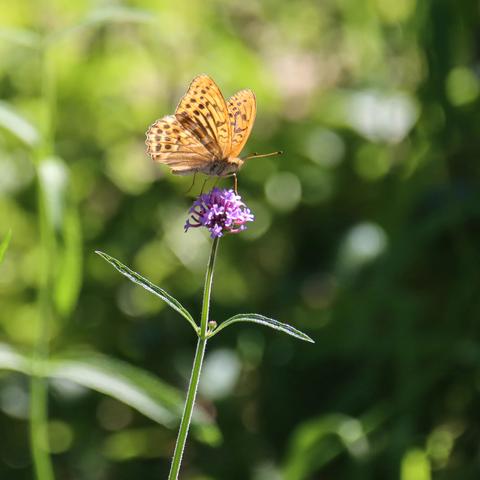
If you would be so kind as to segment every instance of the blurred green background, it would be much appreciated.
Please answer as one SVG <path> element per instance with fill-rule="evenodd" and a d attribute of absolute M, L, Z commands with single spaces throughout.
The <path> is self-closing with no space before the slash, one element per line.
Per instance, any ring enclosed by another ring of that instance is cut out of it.
<path fill-rule="evenodd" d="M 120 480 L 166 478 L 176 435 L 175 408 L 186 388 L 196 340 L 189 326 L 163 303 L 128 282 L 92 252 L 97 248 L 112 254 L 173 294 L 193 312 L 199 312 L 204 271 L 209 249 L 209 237 L 202 231 L 182 232 L 186 212 L 202 181 L 186 194 L 192 178 L 175 177 L 145 156 L 144 131 L 156 119 L 172 112 L 191 79 L 199 73 L 211 74 L 227 97 L 244 87 L 254 89 L 258 104 L 257 120 L 245 152 L 285 150 L 283 157 L 248 161 L 239 178 L 240 191 L 257 217 L 246 233 L 222 239 L 214 284 L 212 316 L 217 322 L 239 312 L 261 312 L 304 330 L 317 341 L 313 346 L 257 326 L 236 325 L 209 342 L 199 402 L 212 425 L 195 430 L 188 444 L 181 476 L 184 480 L 479 479 L 480 299 L 479 97 L 480 5 L 478 1 L 417 0 L 177 1 L 0 0 L 0 239 L 12 229 L 12 239 L 0 269 L 0 479 L 34 479 L 28 434 L 30 356 L 42 343 L 58 361 L 49 366 L 49 438 L 57 479 Z M 134 385 L 157 400 L 141 408 Z"/>

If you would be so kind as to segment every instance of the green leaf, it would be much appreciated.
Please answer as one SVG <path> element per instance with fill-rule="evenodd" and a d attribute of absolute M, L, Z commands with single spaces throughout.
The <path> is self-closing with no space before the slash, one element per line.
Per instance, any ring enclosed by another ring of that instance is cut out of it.
<path fill-rule="evenodd" d="M 295 428 L 291 435 L 282 473 L 285 480 L 303 480 L 310 477 L 313 473 L 322 469 L 346 450 L 356 457 L 364 455 L 368 452 L 368 441 L 367 436 L 378 429 L 388 419 L 388 410 L 383 406 L 376 406 L 357 419 L 340 413 L 332 413 L 309 419 Z"/>
<path fill-rule="evenodd" d="M 19 352 L 9 345 L 4 343 L 0 343 L 0 369 L 20 372 L 28 375 L 31 371 L 29 359 L 25 356 L 19 353 Z"/>
<path fill-rule="evenodd" d="M 27 145 L 31 147 L 39 143 L 40 136 L 38 130 L 27 120 L 17 112 L 8 104 L 0 101 L 0 126 L 9 131 Z"/>
<path fill-rule="evenodd" d="M 364 438 L 364 431 L 363 426 L 358 420 L 342 414 L 333 413 L 309 420 L 302 424 L 295 430 L 291 440 L 283 471 L 285 478 L 289 480 L 302 480 L 309 477 L 314 471 L 325 466 L 346 449 L 346 446 L 339 433 L 348 428 L 355 429 L 356 437 L 361 440 Z"/>
<path fill-rule="evenodd" d="M 11 43 L 15 44 L 19 46 L 31 48 L 36 50 L 42 47 L 42 37 L 38 34 L 30 30 L 25 29 L 2 27 L 0 30 L 0 39 L 5 40 Z"/>
<path fill-rule="evenodd" d="M 122 274 L 132 281 L 160 298 L 172 308 L 182 315 L 192 326 L 198 334 L 198 328 L 190 313 L 174 298 L 165 291 L 137 273 L 133 271 L 116 259 L 105 253 L 100 251 L 95 252 L 112 265 Z"/>
<path fill-rule="evenodd" d="M 4 256 L 9 245 L 11 239 L 12 233 L 11 228 L 7 233 L 4 238 L 0 244 L 0 264 L 2 263 Z"/>
<path fill-rule="evenodd" d="M 51 378 L 57 378 L 66 379 L 96 391 L 110 396 L 132 407 L 158 423 L 172 427 L 181 413 L 177 410 L 182 403 L 182 398 L 178 391 L 151 374 L 122 361 L 96 353 L 86 351 L 54 357 L 49 360 L 44 374 Z"/>
<path fill-rule="evenodd" d="M 87 29 L 110 24 L 114 22 L 123 23 L 133 23 L 146 24 L 155 22 L 155 16 L 149 11 L 139 9 L 120 6 L 111 6 L 93 10 L 80 22 L 70 27 L 49 34 L 46 39 L 47 44 L 53 44 L 60 40 L 67 38 L 75 34 L 80 33 Z"/>
<path fill-rule="evenodd" d="M 181 416 L 184 400 L 184 396 L 175 388 L 170 386 L 152 374 L 144 370 L 133 366 L 128 363 L 91 351 L 71 352 L 44 360 L 35 365 L 29 356 L 20 352 L 8 344 L 0 343 L 0 369 L 14 371 L 29 375 L 38 375 L 44 377 L 68 380 L 121 401 L 156 422 L 170 428 L 176 427 Z M 206 411 L 197 405 L 193 416 L 194 434 L 199 441 L 210 445 L 219 443 L 222 437 L 220 431 Z"/>
<path fill-rule="evenodd" d="M 94 23 L 109 23 L 114 21 L 121 22 L 132 22 L 134 23 L 153 22 L 155 17 L 149 11 L 133 8 L 121 6 L 112 6 L 108 7 L 105 7 L 92 11 L 87 18 L 87 22 Z"/>
<path fill-rule="evenodd" d="M 234 323 L 241 322 L 250 322 L 260 324 L 282 332 L 294 337 L 311 343 L 316 343 L 309 336 L 289 325 L 259 314 L 250 313 L 246 314 L 239 314 L 232 317 L 221 323 L 210 336 L 217 334 L 221 330 Z"/>
<path fill-rule="evenodd" d="M 62 227 L 63 247 L 60 253 L 59 269 L 55 281 L 55 289 L 54 294 L 55 302 L 59 312 L 64 316 L 68 315 L 72 312 L 76 305 L 81 287 L 82 281 L 82 240 L 81 223 L 79 217 L 77 206 L 70 202 L 65 211 Z"/>
<path fill-rule="evenodd" d="M 60 378 L 72 381 L 88 388 L 112 397 L 130 406 L 156 422 L 170 428 L 177 426 L 183 410 L 184 397 L 177 389 L 167 384 L 153 374 L 122 361 L 90 351 L 75 352 L 51 358 L 48 362 L 43 375 L 53 378 Z M 210 438 L 205 438 L 204 431 L 210 431 L 215 438 L 222 437 L 220 432 L 207 412 L 197 406 L 193 418 L 193 422 L 198 433 L 196 436 L 199 441 L 210 444 Z"/>

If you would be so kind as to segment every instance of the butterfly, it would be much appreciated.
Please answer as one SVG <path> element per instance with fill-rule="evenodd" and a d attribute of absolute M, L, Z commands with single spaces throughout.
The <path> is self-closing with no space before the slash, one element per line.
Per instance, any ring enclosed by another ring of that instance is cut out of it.
<path fill-rule="evenodd" d="M 148 129 L 146 133 L 147 152 L 153 160 L 168 165 L 174 175 L 187 175 L 198 172 L 211 176 L 226 177 L 235 176 L 235 191 L 237 191 L 236 174 L 247 159 L 276 155 L 283 152 L 276 152 L 261 155 L 254 153 L 242 158 L 239 156 L 250 135 L 256 117 L 256 101 L 254 93 L 250 90 L 241 90 L 226 101 L 215 82 L 208 75 L 199 75 L 193 79 L 186 93 L 180 101 L 174 114 L 166 116 L 154 122 Z"/>

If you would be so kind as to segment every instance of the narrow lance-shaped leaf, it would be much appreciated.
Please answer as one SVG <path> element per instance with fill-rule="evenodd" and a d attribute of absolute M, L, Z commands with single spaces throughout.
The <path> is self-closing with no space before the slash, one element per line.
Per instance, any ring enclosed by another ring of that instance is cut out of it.
<path fill-rule="evenodd" d="M 74 352 L 58 357 L 51 358 L 46 365 L 44 376 L 69 380 L 91 389 L 110 396 L 130 406 L 156 422 L 170 428 L 176 427 L 182 412 L 183 396 L 180 392 L 149 372 L 117 359 L 94 352 Z M 221 438 L 221 434 L 211 417 L 206 411 L 198 407 L 195 412 L 193 420 L 196 428 L 197 439 L 210 445 L 211 439 L 205 436 L 204 432 L 212 432 L 213 438 Z"/>
<path fill-rule="evenodd" d="M 0 127 L 1 127 L 9 131 L 27 145 L 31 147 L 39 143 L 40 136 L 38 130 L 27 120 L 21 115 L 8 103 L 0 101 Z"/>
<path fill-rule="evenodd" d="M 10 345 L 4 343 L 0 343 L 0 370 L 6 370 L 19 372 L 29 375 L 31 372 L 31 363 L 30 359 L 20 353 Z"/>
<path fill-rule="evenodd" d="M 0 27 L 0 40 L 4 40 L 16 45 L 19 46 L 31 48 L 37 50 L 41 48 L 42 44 L 42 37 L 37 33 L 30 30 L 16 28 Z"/>
<path fill-rule="evenodd" d="M 0 244 L 0 264 L 2 263 L 3 259 L 10 242 L 12 234 L 11 230 L 9 230 Z"/>
<path fill-rule="evenodd" d="M 260 324 L 282 332 L 299 339 L 307 342 L 314 343 L 314 340 L 304 333 L 289 325 L 259 314 L 251 313 L 239 314 L 232 317 L 221 323 L 211 335 L 212 336 L 216 334 L 221 330 L 232 324 L 239 322 L 248 322 Z"/>
<path fill-rule="evenodd" d="M 173 427 L 175 423 L 175 401 L 182 401 L 178 394 L 167 385 L 147 373 L 124 362 L 108 357 L 90 352 L 51 358 L 45 365 L 44 374 L 51 378 L 67 379 L 88 388 L 113 397 L 126 404 L 131 406 L 158 423 Z"/>
<path fill-rule="evenodd" d="M 91 12 L 81 21 L 74 25 L 58 31 L 53 32 L 46 37 L 46 41 L 47 45 L 56 43 L 60 40 L 70 37 L 74 34 L 82 32 L 86 29 L 91 28 L 98 27 L 115 22 L 122 23 L 151 23 L 155 21 L 155 16 L 149 11 L 126 7 L 118 6 L 113 6 L 96 9 Z"/>
<path fill-rule="evenodd" d="M 114 398 L 126 404 L 156 422 L 170 428 L 176 426 L 181 415 L 181 408 L 183 401 L 183 395 L 175 388 L 167 384 L 149 372 L 114 358 L 99 354 L 93 351 L 82 351 L 72 352 L 34 363 L 30 355 L 20 352 L 12 346 L 4 343 L 0 343 L 0 370 L 7 370 L 19 372 L 28 375 L 38 375 L 44 377 L 71 381 L 87 388 L 104 394 Z M 211 445 L 221 441 L 221 433 L 209 414 L 198 405 L 193 416 L 194 431 L 198 440 Z"/>
<path fill-rule="evenodd" d="M 164 290 L 154 284 L 147 279 L 132 270 L 113 257 L 101 251 L 97 251 L 95 252 L 116 268 L 121 273 L 134 283 L 138 284 L 148 291 L 159 297 L 171 307 L 183 316 L 192 326 L 198 334 L 198 328 L 190 313 L 173 297 Z"/>

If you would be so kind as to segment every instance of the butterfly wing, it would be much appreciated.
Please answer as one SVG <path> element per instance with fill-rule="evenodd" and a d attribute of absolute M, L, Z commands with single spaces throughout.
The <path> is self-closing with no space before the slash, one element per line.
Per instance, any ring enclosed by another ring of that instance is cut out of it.
<path fill-rule="evenodd" d="M 228 112 L 225 100 L 219 88 L 211 78 L 206 75 L 199 75 L 191 83 L 186 93 L 177 107 L 175 114 L 179 122 L 195 136 L 201 144 L 203 144 L 212 155 L 212 160 L 222 160 L 229 156 L 231 148 L 231 133 L 228 118 Z"/>
<path fill-rule="evenodd" d="M 238 92 L 228 99 L 227 106 L 229 115 L 231 130 L 231 149 L 230 156 L 234 157 L 238 157 L 246 143 L 253 127 L 256 114 L 256 101 L 254 93 L 250 90 L 243 90 Z"/>
<path fill-rule="evenodd" d="M 150 126 L 146 134 L 147 153 L 151 156 L 153 160 L 168 165 L 174 174 L 185 175 L 203 170 L 209 165 L 212 160 L 212 156 L 208 149 L 188 130 L 182 125 L 174 115 L 170 115 L 158 120 Z"/>

